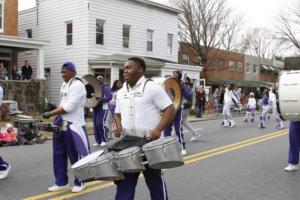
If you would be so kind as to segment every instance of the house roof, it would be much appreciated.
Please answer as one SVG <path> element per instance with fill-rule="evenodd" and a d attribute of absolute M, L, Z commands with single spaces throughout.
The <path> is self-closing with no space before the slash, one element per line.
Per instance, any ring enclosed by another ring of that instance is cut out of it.
<path fill-rule="evenodd" d="M 170 6 L 155 2 L 154 2 L 150 0 L 131 0 L 133 1 L 144 4 L 155 7 L 170 11 L 178 14 L 180 11 L 181 13 L 181 11 L 177 9 Z"/>
<path fill-rule="evenodd" d="M 133 55 L 119 54 L 111 54 L 113 55 L 108 55 L 104 56 L 94 59 L 89 59 L 89 63 L 92 64 L 105 64 L 110 63 L 108 64 L 121 63 L 126 63 L 127 59 L 134 56 Z M 149 57 L 137 56 L 143 59 L 145 61 L 146 65 L 157 66 L 162 66 L 166 64 L 164 63 L 174 63 L 175 65 L 175 62 L 167 60 L 156 58 Z"/>

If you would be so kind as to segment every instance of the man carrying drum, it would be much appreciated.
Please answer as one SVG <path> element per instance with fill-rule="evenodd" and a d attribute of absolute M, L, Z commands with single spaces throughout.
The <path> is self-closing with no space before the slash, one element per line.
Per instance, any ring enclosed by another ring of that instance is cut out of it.
<path fill-rule="evenodd" d="M 60 103 L 58 107 L 50 112 L 43 113 L 44 118 L 48 118 L 51 116 L 57 115 L 53 123 L 61 128 L 59 131 L 54 133 L 53 138 L 53 162 L 55 181 L 55 185 L 47 189 L 50 191 L 67 190 L 69 189 L 67 171 L 68 157 L 72 165 L 82 157 L 86 156 L 89 152 L 89 144 L 85 125 L 84 112 L 84 108 L 86 101 L 86 90 L 83 84 L 79 78 L 76 78 L 76 73 L 75 64 L 71 62 L 66 62 L 62 65 L 61 72 L 64 82 L 61 87 L 60 96 Z M 86 187 L 76 177 L 74 181 L 75 186 L 72 188 L 72 192 L 81 192 Z"/>
<path fill-rule="evenodd" d="M 132 57 L 127 60 L 124 67 L 124 78 L 126 82 L 117 94 L 116 109 L 115 114 L 118 127 L 119 127 L 115 132 L 115 137 L 125 137 L 140 138 L 140 140 L 154 140 L 160 138 L 161 133 L 172 121 L 175 115 L 175 109 L 170 98 L 162 87 L 148 80 L 144 76 L 146 66 L 144 60 L 137 57 Z M 167 194 L 166 187 L 161 170 L 157 170 L 146 167 L 146 169 L 143 173 L 148 187 L 150 191 L 151 199 L 154 200 L 163 200 L 168 199 Z M 138 173 L 124 173 L 125 179 L 115 182 L 117 186 L 117 190 L 115 198 L 117 200 L 134 200 L 135 190 L 139 175 L 139 171 Z M 129 141 L 127 147 L 131 146 L 137 146 L 134 143 Z M 162 114 L 159 112 L 163 111 Z"/>

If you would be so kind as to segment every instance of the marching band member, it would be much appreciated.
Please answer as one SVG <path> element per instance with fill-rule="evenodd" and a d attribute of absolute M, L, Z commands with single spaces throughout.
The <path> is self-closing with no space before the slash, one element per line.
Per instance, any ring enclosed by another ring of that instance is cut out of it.
<path fill-rule="evenodd" d="M 86 90 L 80 79 L 76 77 L 76 70 L 75 65 L 71 62 L 66 62 L 62 65 L 61 72 L 64 82 L 61 87 L 60 98 L 60 103 L 58 107 L 50 112 L 45 112 L 43 116 L 48 119 L 51 116 L 57 115 L 54 121 L 54 125 L 60 126 L 60 131 L 53 133 L 53 162 L 55 181 L 55 185 L 47 189 L 50 191 L 67 190 L 69 189 L 67 171 L 68 157 L 72 165 L 82 157 L 86 156 L 89 152 L 89 144 L 85 125 L 84 112 L 84 108 L 86 100 Z M 76 177 L 74 181 L 75 186 L 72 188 L 72 192 L 81 192 L 86 187 Z"/>
<path fill-rule="evenodd" d="M 8 175 L 10 171 L 11 167 L 11 165 L 7 162 L 3 160 L 1 156 L 0 157 L 0 179 L 5 179 Z M 0 84 L 0 105 L 1 107 L 4 92 L 2 87 Z"/>
<path fill-rule="evenodd" d="M 146 138 L 153 140 L 160 138 L 161 133 L 171 122 L 175 114 L 175 110 L 171 100 L 165 91 L 162 87 L 148 80 L 144 76 L 146 66 L 144 60 L 137 57 L 133 57 L 128 59 L 124 67 L 124 77 L 126 82 L 118 92 L 117 95 L 116 109 L 115 114 L 118 127 L 122 127 L 122 138 L 131 137 L 138 138 L 143 141 Z M 164 182 L 162 171 L 153 169 L 146 166 L 146 170 L 143 173 L 148 187 L 150 191 L 151 200 L 164 200 L 168 199 L 165 181 Z M 115 198 L 117 200 L 133 200 L 138 179 L 140 173 L 124 173 L 125 179 L 115 182 L 117 186 L 117 190 Z M 121 136 L 120 129 L 115 130 L 115 136 L 117 137 Z M 160 116 L 160 111 L 164 112 Z"/>
<path fill-rule="evenodd" d="M 236 124 L 234 120 L 232 118 L 230 110 L 232 105 L 237 105 L 238 101 L 236 97 L 233 92 L 233 84 L 229 84 L 227 88 L 226 89 L 224 96 L 224 104 L 223 111 L 224 119 L 222 125 L 224 127 L 234 127 Z"/>
<path fill-rule="evenodd" d="M 244 121 L 244 122 L 248 122 L 249 115 L 251 115 L 251 122 L 255 122 L 254 121 L 256 106 L 256 99 L 254 97 L 254 93 L 252 92 L 249 94 L 248 103 L 246 107 L 246 115 Z"/>
<path fill-rule="evenodd" d="M 192 106 L 192 97 L 193 99 L 192 90 L 191 91 L 192 84 L 190 79 L 187 75 L 185 78 L 185 82 L 183 83 L 187 89 L 191 94 L 192 95 L 188 95 L 186 99 L 184 96 L 182 103 L 183 101 L 183 111 L 182 115 L 183 121 L 182 119 L 182 124 L 185 128 L 189 130 L 189 131 L 192 135 L 191 139 L 189 140 L 194 141 L 196 141 L 202 135 L 196 132 L 188 121 L 188 118 L 190 110 Z"/>
<path fill-rule="evenodd" d="M 1 155 L 0 158 L 0 180 L 3 179 L 5 179 L 8 175 L 10 171 L 11 167 L 11 165 L 9 163 L 2 159 Z"/>
<path fill-rule="evenodd" d="M 112 99 L 112 95 L 111 90 L 109 85 L 103 83 L 104 80 L 102 75 L 100 75 L 96 77 L 100 82 L 103 95 L 103 97 L 98 99 L 99 103 L 94 109 L 93 107 L 93 114 L 94 134 L 96 142 L 92 145 L 95 146 L 99 146 L 99 145 L 103 147 L 107 145 L 108 139 L 108 128 L 106 124 L 107 115 L 109 111 L 108 102 Z"/>
<path fill-rule="evenodd" d="M 174 126 L 176 135 L 177 135 L 179 143 L 180 143 L 182 149 L 181 151 L 182 155 L 186 155 L 187 153 L 184 138 L 182 125 L 183 115 L 182 116 L 183 107 L 181 104 L 179 108 L 177 111 L 172 123 L 166 128 L 164 132 L 164 136 L 171 136 L 172 128 L 174 124 Z M 182 72 L 180 71 L 174 71 L 173 73 L 173 77 L 180 83 L 182 92 L 183 98 L 187 99 L 191 99 L 192 97 L 192 92 L 191 92 L 186 84 L 182 84 L 181 77 L 182 79 Z"/>
<path fill-rule="evenodd" d="M 290 144 L 289 149 L 288 166 L 283 170 L 288 171 L 294 171 L 299 169 L 299 161 L 300 143 L 300 121 L 292 121 L 290 122 L 289 131 L 289 144 Z"/>
<path fill-rule="evenodd" d="M 262 103 L 261 101 L 262 108 L 262 112 L 266 112 L 267 108 L 268 108 L 269 98 L 269 92 L 267 88 L 263 91 Z M 268 112 L 267 111 L 266 118 L 269 119 L 270 119 L 270 115 L 272 111 Z"/>
<path fill-rule="evenodd" d="M 108 128 L 109 132 L 112 132 L 113 130 L 113 126 L 112 128 L 113 122 L 113 117 L 115 112 L 116 102 L 117 91 L 122 88 L 122 82 L 119 80 L 115 80 L 113 83 L 111 91 L 112 93 L 112 98 L 108 105 L 109 109 L 107 116 L 106 123 L 106 124 Z"/>
<path fill-rule="evenodd" d="M 282 120 L 281 120 L 277 111 L 277 107 L 276 92 L 276 86 L 275 82 L 272 86 L 271 90 L 269 92 L 269 100 L 268 105 L 265 111 L 261 113 L 260 120 L 259 128 L 265 128 L 265 124 L 267 113 L 268 113 L 272 112 L 276 122 L 276 128 L 278 129 L 282 129 L 284 128 L 284 124 Z"/>

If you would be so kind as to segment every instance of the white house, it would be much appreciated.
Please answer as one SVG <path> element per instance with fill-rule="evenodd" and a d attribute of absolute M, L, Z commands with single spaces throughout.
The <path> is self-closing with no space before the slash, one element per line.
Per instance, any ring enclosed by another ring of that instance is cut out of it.
<path fill-rule="evenodd" d="M 19 13 L 19 36 L 26 36 L 26 34 L 31 33 L 33 38 L 46 40 L 50 43 L 44 48 L 45 62 L 45 74 L 50 82 L 50 92 L 48 95 L 52 102 L 57 102 L 61 83 L 60 67 L 64 61 L 69 60 L 74 62 L 77 66 L 77 70 L 79 77 L 88 74 L 102 74 L 107 82 L 111 82 L 117 79 L 121 79 L 123 66 L 127 58 L 134 55 L 145 59 L 147 66 L 147 76 L 163 76 L 170 75 L 174 69 L 183 69 L 184 73 L 194 78 L 199 78 L 202 67 L 176 65 L 178 56 L 178 44 L 177 27 L 179 10 L 160 4 L 145 0 L 44 0 L 37 0 L 37 7 L 23 11 Z M 19 60 L 30 60 L 37 53 L 34 51 L 19 53 Z"/>

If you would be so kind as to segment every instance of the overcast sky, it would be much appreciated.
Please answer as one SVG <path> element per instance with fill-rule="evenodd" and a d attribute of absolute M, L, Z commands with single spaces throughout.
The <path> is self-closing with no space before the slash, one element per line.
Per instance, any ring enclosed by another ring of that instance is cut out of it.
<path fill-rule="evenodd" d="M 294 5 L 292 3 L 300 0 L 228 0 L 231 7 L 235 9 L 238 13 L 244 16 L 245 25 L 249 27 L 267 27 L 272 28 L 274 23 L 274 19 L 282 9 L 283 9 L 288 5 Z M 35 6 L 35 0 L 19 0 L 19 10 L 27 9 Z M 154 1 L 166 4 L 168 3 L 168 0 L 152 0 Z"/>

